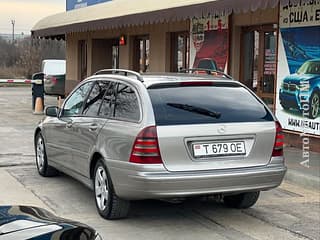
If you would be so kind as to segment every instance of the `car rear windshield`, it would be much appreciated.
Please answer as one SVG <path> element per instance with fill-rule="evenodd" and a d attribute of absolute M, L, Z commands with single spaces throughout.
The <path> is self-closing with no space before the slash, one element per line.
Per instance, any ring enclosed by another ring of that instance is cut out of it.
<path fill-rule="evenodd" d="M 66 73 L 66 66 L 65 62 L 61 62 L 63 61 L 59 62 L 47 62 L 44 64 L 44 68 L 43 70 L 44 74 L 49 75 L 62 75 Z"/>
<path fill-rule="evenodd" d="M 258 99 L 246 89 L 240 86 L 225 86 L 220 84 L 219 86 L 193 86 L 159 87 L 147 89 L 151 98 L 155 116 L 156 125 L 197 124 L 220 123 L 240 122 L 275 121 L 270 113 Z"/>

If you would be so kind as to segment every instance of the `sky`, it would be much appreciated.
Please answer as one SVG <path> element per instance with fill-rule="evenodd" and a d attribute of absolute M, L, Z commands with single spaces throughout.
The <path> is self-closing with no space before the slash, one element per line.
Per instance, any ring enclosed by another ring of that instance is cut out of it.
<path fill-rule="evenodd" d="M 65 11 L 66 5 L 65 0 L 0 0 L 0 33 L 12 33 L 12 24 L 11 20 L 15 20 L 15 34 L 21 34 L 22 32 L 25 34 L 30 34 L 31 29 L 38 21 L 47 16 L 57 13 Z"/>

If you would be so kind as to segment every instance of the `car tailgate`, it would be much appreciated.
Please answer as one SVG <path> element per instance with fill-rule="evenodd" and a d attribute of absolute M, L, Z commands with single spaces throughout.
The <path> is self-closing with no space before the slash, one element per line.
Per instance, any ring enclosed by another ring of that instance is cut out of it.
<path fill-rule="evenodd" d="M 220 169 L 246 168 L 266 165 L 270 160 L 275 139 L 275 122 L 271 122 L 241 123 L 209 124 L 165 126 L 158 126 L 157 129 L 160 151 L 163 162 L 168 171 L 191 171 Z M 201 155 L 197 153 L 197 149 L 206 145 L 208 152 Z M 221 151 L 221 147 L 226 149 L 229 151 Z M 235 151 L 235 147 L 238 147 L 240 151 Z M 211 148 L 215 148 L 213 152 Z"/>

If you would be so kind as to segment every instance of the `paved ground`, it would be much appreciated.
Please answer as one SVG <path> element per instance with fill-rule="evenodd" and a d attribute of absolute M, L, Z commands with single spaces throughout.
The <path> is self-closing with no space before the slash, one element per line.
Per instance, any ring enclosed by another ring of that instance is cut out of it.
<path fill-rule="evenodd" d="M 43 178 L 38 175 L 35 168 L 32 138 L 34 127 L 41 116 L 31 115 L 31 92 L 29 88 L 0 88 L 0 107 L 2 111 L 0 119 L 0 204 L 21 204 L 34 205 L 46 208 L 60 216 L 74 219 L 88 224 L 97 229 L 105 239 L 200 239 L 235 240 L 242 239 L 246 240 L 263 239 L 320 239 L 320 195 L 319 191 L 303 188 L 286 181 L 278 188 L 267 192 L 263 192 L 259 201 L 253 208 L 244 211 L 225 208 L 222 204 L 211 200 L 205 200 L 196 199 L 177 204 L 159 201 L 138 201 L 133 203 L 128 219 L 115 221 L 105 221 L 96 212 L 92 192 L 68 176 L 62 175 L 52 178 Z M 55 104 L 55 98 L 47 98 L 46 104 Z M 294 149 L 290 153 L 291 158 L 295 156 Z"/>
<path fill-rule="evenodd" d="M 32 115 L 32 102 L 31 87 L 0 87 L 0 107 L 1 111 L 0 122 L 0 137 L 1 141 L 0 148 L 0 166 L 5 165 L 12 165 L 31 164 L 34 155 L 33 142 L 33 132 L 37 124 L 43 117 L 43 115 Z M 51 105 L 57 105 L 56 97 L 47 97 L 44 104 Z M 4 161 L 9 157 L 9 161 Z"/>

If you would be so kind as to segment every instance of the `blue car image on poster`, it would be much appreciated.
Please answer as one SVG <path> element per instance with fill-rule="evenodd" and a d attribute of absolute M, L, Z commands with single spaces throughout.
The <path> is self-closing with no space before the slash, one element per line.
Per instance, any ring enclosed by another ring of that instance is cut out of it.
<path fill-rule="evenodd" d="M 320 59 L 316 59 L 307 61 L 300 67 L 296 73 L 288 76 L 283 80 L 282 86 L 280 90 L 280 103 L 282 107 L 286 110 L 290 110 L 290 108 L 297 109 L 295 110 L 303 111 L 303 104 L 305 103 L 310 105 L 305 109 L 308 109 L 308 117 L 312 119 L 316 118 L 319 114 L 320 84 Z"/>
<path fill-rule="evenodd" d="M 283 109 L 289 111 L 299 111 L 302 113 L 307 110 L 306 116 L 312 119 L 317 118 L 320 112 L 319 108 L 320 106 L 320 59 L 320 27 L 304 27 L 302 28 L 291 28 L 281 29 L 282 36 L 287 59 L 290 75 L 284 78 L 279 93 L 279 97 L 280 103 Z M 308 106 L 303 106 L 308 103 Z"/>

